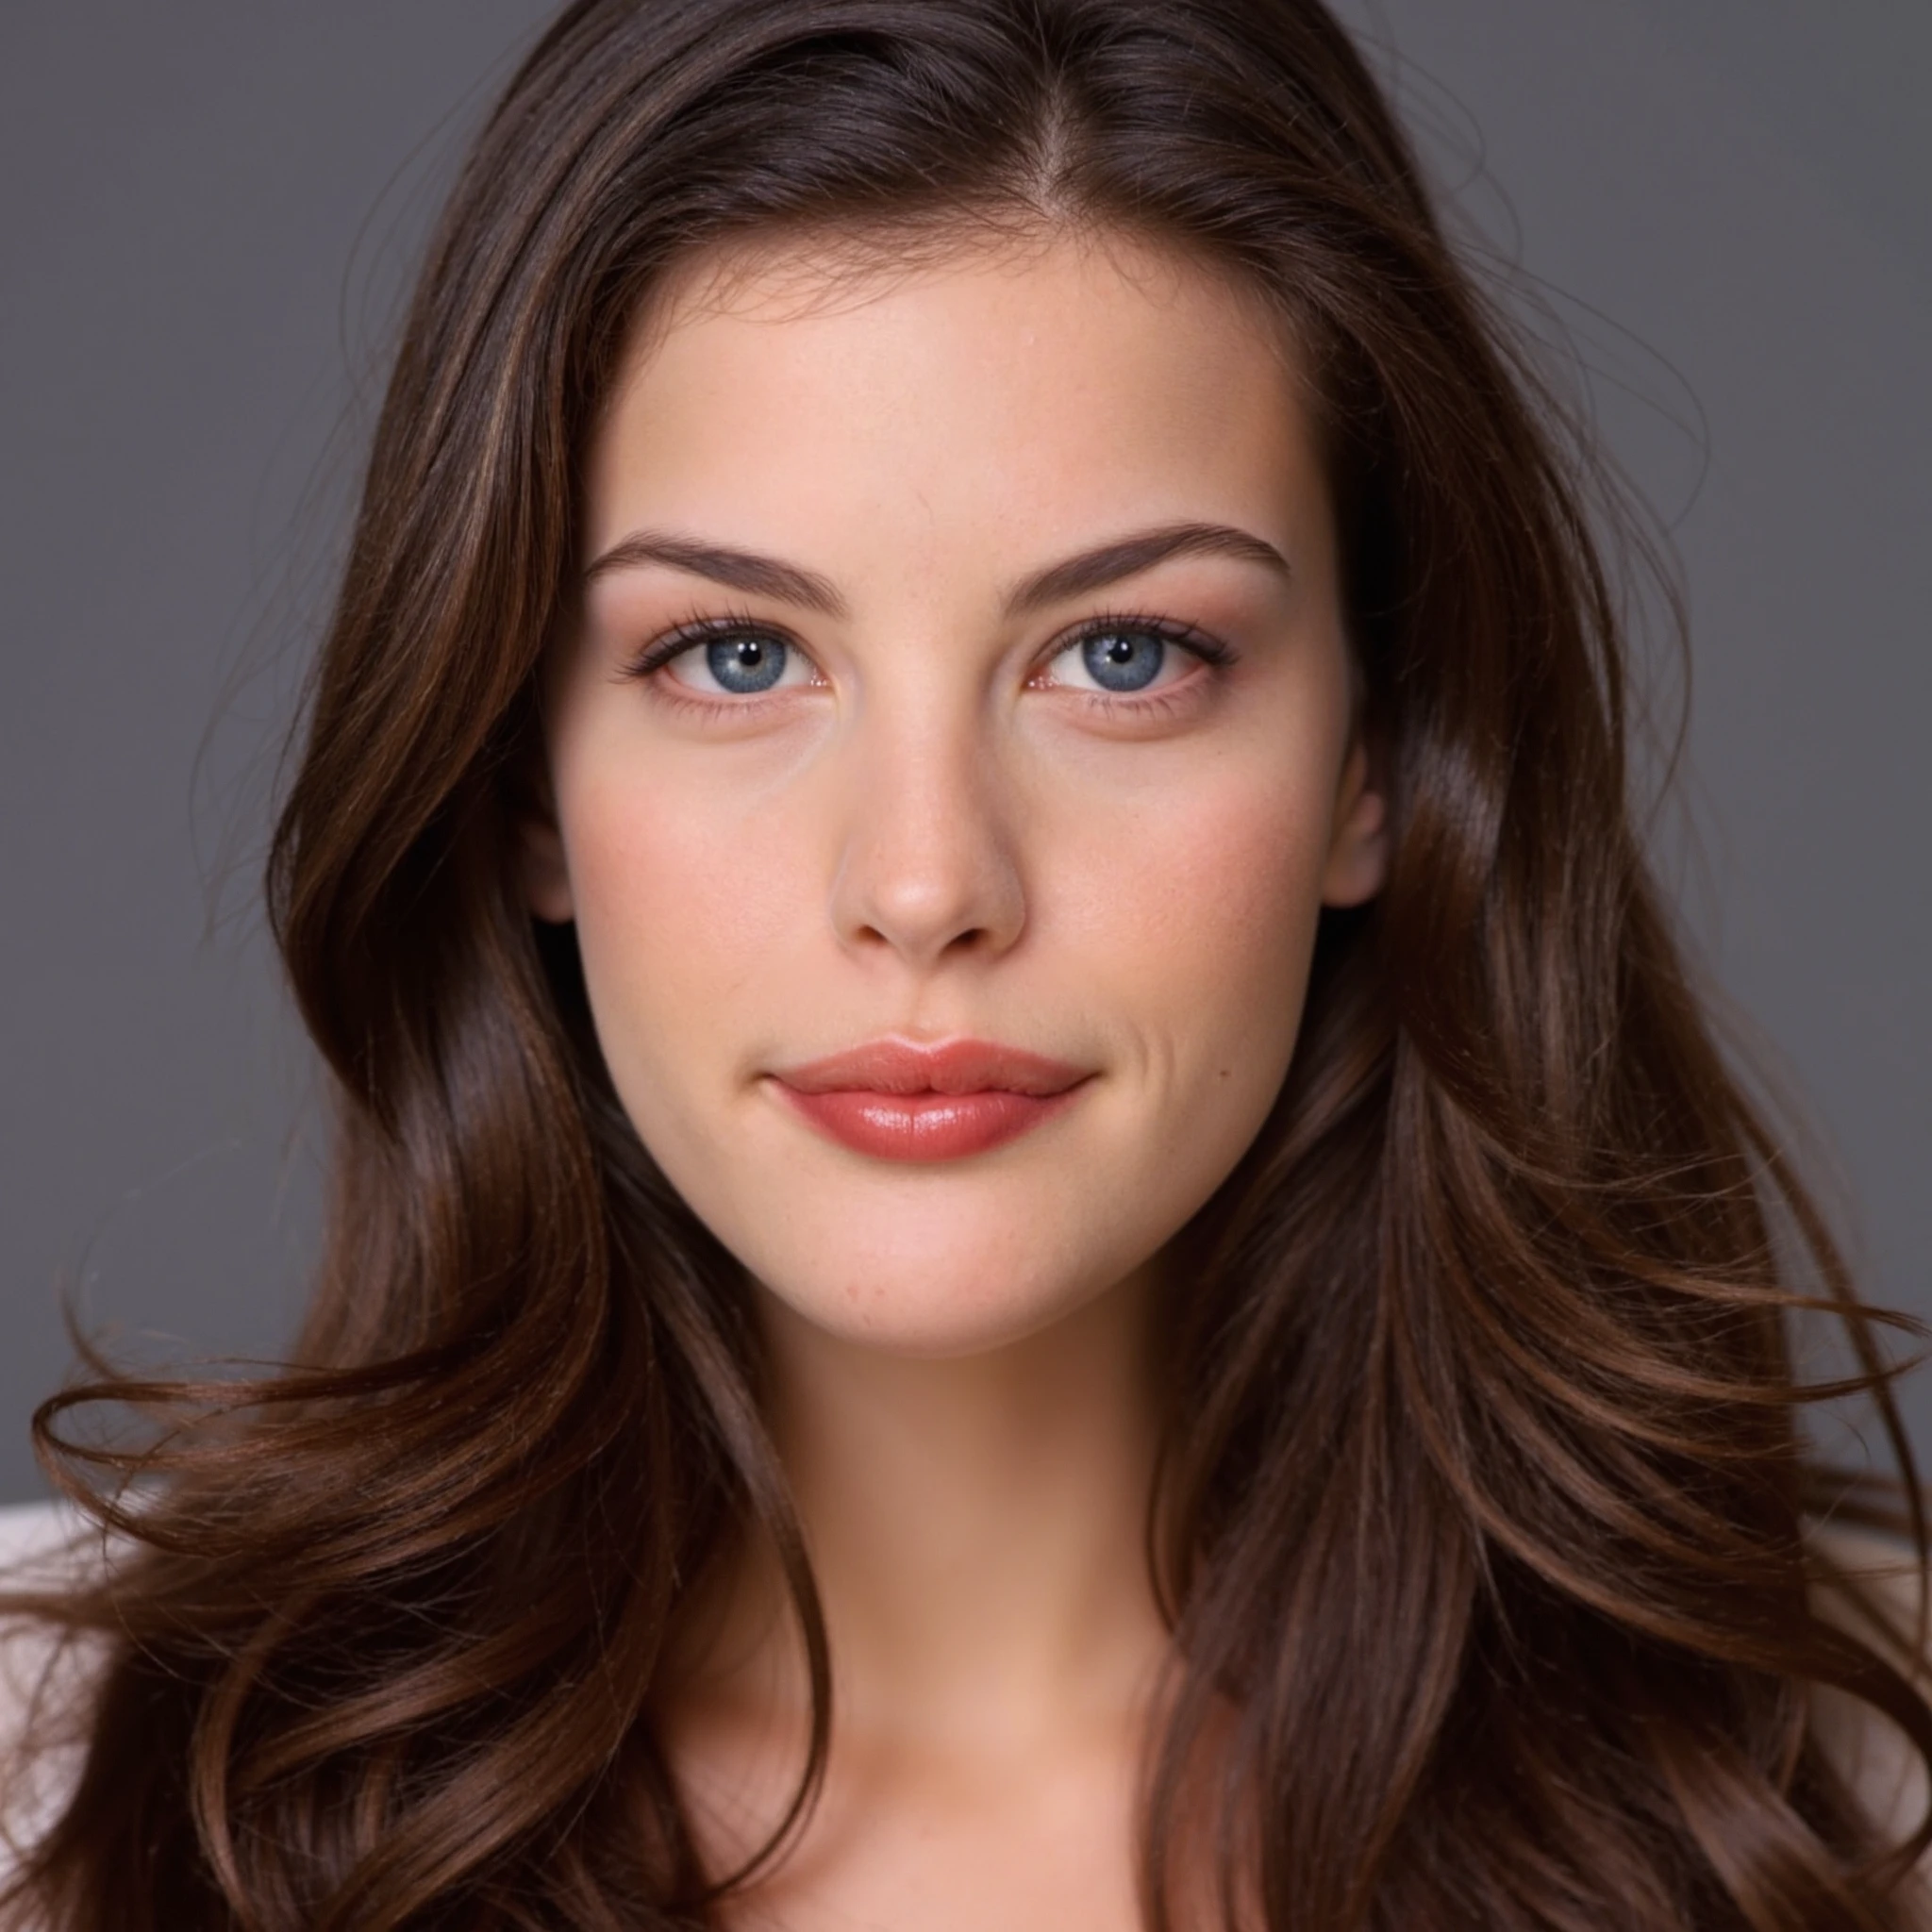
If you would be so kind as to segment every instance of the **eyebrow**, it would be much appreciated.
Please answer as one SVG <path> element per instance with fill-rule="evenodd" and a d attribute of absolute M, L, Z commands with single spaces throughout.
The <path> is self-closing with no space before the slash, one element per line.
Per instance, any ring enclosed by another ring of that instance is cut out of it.
<path fill-rule="evenodd" d="M 1261 538 L 1228 525 L 1186 521 L 1133 533 L 1051 564 L 1018 582 L 1003 600 L 1007 615 L 1023 615 L 1089 593 L 1178 557 L 1219 555 L 1257 563 L 1286 578 L 1293 574 L 1282 551 Z M 848 615 L 846 603 L 829 577 L 773 557 L 664 532 L 641 530 L 629 534 L 596 558 L 583 573 L 586 583 L 614 572 L 653 564 L 662 564 L 754 594 L 766 595 L 837 620 Z"/>
<path fill-rule="evenodd" d="M 610 573 L 656 563 L 665 565 L 754 594 L 769 596 L 837 620 L 847 615 L 846 605 L 834 584 L 822 575 L 771 557 L 667 533 L 641 530 L 629 534 L 596 558 L 584 571 L 586 584 Z"/>
<path fill-rule="evenodd" d="M 1056 603 L 1079 597 L 1178 557 L 1220 555 L 1257 563 L 1285 577 L 1293 575 L 1285 557 L 1274 545 L 1248 532 L 1224 525 L 1185 522 L 1137 532 L 1055 563 L 1024 579 L 1008 593 L 1005 608 L 1008 615 L 1026 614 Z"/>

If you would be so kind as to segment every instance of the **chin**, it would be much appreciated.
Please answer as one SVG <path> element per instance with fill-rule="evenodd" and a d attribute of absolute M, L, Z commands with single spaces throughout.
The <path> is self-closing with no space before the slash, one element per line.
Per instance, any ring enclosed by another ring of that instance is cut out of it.
<path fill-rule="evenodd" d="M 978 1283 L 950 1278 L 870 1285 L 862 1294 L 841 1294 L 821 1284 L 800 1285 L 786 1291 L 762 1284 L 766 1293 L 794 1320 L 841 1343 L 904 1358 L 948 1360 L 998 1352 L 1053 1325 L 1108 1291 L 1091 1287 L 1075 1291 L 986 1294 Z"/>
<path fill-rule="evenodd" d="M 772 1317 L 789 1326 L 803 1325 L 832 1341 L 901 1357 L 952 1359 L 1002 1350 L 1055 1325 L 1108 1294 L 1147 1259 L 1138 1249 L 1082 1257 L 1053 1254 L 1051 1243 L 1036 1240 L 1020 1255 L 1005 1231 L 976 1243 L 955 1230 L 865 1246 L 864 1252 L 826 1255 L 801 1265 L 799 1256 L 746 1258 Z"/>

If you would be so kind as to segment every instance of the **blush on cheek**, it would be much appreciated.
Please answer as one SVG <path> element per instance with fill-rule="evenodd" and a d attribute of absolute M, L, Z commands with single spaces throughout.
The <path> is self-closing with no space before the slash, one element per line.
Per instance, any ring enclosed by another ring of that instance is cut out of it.
<path fill-rule="evenodd" d="M 1194 1173 L 1202 1199 L 1217 1186 L 1250 1145 L 1274 1103 L 1294 1051 L 1321 906 L 1320 891 L 1327 826 L 1325 802 L 1276 782 L 1218 785 L 1167 814 L 1132 907 L 1120 906 L 1117 942 L 1123 958 L 1138 957 L 1147 980 L 1134 995 L 1158 1030 L 1150 1048 L 1167 1066 L 1164 1135 L 1175 1174 Z"/>
<path fill-rule="evenodd" d="M 1149 815 L 1128 868 L 1117 867 L 1102 902 L 1112 906 L 1127 955 L 1158 941 L 1165 961 L 1160 970 L 1191 1002 L 1241 1001 L 1243 993 L 1300 987 L 1317 924 L 1327 828 L 1325 803 L 1295 788 L 1249 782 L 1213 785 Z"/>
<path fill-rule="evenodd" d="M 655 1060 L 735 1010 L 785 953 L 785 933 L 795 924 L 799 873 L 773 837 L 754 837 L 729 818 L 706 813 L 663 787 L 608 782 L 588 788 L 564 818 L 580 941 L 600 1037 L 612 1062 L 638 1055 Z"/>

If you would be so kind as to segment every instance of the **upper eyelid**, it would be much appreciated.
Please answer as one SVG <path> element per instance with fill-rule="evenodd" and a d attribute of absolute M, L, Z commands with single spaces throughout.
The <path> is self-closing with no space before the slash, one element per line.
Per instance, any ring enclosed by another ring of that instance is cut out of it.
<path fill-rule="evenodd" d="M 1113 630 L 1140 629 L 1149 631 L 1187 651 L 1208 667 L 1224 668 L 1235 663 L 1237 655 L 1226 643 L 1188 621 L 1146 612 L 1111 612 L 1086 618 L 1069 629 L 1060 630 L 1037 659 L 1041 671 L 1088 639 Z"/>
<path fill-rule="evenodd" d="M 701 644 L 750 633 L 769 634 L 816 665 L 816 659 L 785 625 L 741 613 L 700 612 L 660 632 L 630 655 L 621 675 L 627 678 L 647 675 Z"/>

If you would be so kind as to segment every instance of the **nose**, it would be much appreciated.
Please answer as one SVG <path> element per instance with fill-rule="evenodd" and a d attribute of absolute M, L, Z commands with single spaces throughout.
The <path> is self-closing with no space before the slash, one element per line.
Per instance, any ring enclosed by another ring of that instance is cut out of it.
<path fill-rule="evenodd" d="M 832 884 L 830 912 L 839 940 L 850 951 L 897 955 L 906 964 L 924 970 L 956 956 L 995 957 L 1011 947 L 1024 928 L 1027 910 L 1018 856 L 1010 834 L 1009 807 L 988 750 L 962 721 L 901 722 L 894 727 L 882 719 L 854 758 L 848 776 L 849 812 Z"/>

